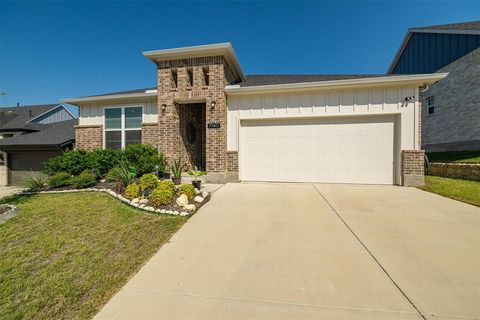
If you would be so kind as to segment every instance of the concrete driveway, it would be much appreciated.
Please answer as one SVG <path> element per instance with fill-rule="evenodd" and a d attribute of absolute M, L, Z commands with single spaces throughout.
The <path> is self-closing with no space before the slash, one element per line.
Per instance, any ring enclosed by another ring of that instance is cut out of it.
<path fill-rule="evenodd" d="M 216 192 L 214 196 L 126 285 L 97 315 L 96 319 L 456 319 L 474 319 L 480 316 L 480 208 L 468 205 L 411 188 L 388 186 L 318 185 L 306 184 L 259 184 L 227 184 Z"/>

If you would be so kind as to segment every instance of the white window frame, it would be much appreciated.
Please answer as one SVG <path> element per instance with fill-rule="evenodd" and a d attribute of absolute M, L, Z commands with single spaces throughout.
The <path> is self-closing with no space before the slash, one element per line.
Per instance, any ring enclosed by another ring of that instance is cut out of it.
<path fill-rule="evenodd" d="M 121 149 L 125 149 L 126 140 L 125 131 L 136 131 L 138 130 L 142 131 L 142 125 L 144 121 L 144 105 L 124 105 L 120 106 L 112 106 L 104 107 L 103 116 L 103 149 L 106 149 L 106 131 L 121 131 Z M 136 107 L 140 107 L 142 111 L 142 120 L 141 124 L 139 128 L 125 128 L 125 108 L 134 108 Z M 108 109 L 121 109 L 121 129 L 106 129 L 106 121 L 105 110 Z"/>

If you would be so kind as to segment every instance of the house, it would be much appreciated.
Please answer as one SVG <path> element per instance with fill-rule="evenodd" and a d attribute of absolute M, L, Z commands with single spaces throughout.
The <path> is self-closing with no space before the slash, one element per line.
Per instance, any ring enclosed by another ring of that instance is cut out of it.
<path fill-rule="evenodd" d="M 157 147 L 170 160 L 181 157 L 186 163 L 208 170 L 208 181 L 270 181 L 392 184 L 411 185 L 423 183 L 424 153 L 421 149 L 419 87 L 430 85 L 445 77 L 443 73 L 412 75 L 267 75 L 245 76 L 230 43 L 143 52 L 144 56 L 152 61 L 157 69 L 157 87 L 63 100 L 80 108 L 79 123 L 76 127 L 76 147 L 81 149 L 120 148 L 132 143 L 146 143 Z"/>
<path fill-rule="evenodd" d="M 59 155 L 63 150 L 73 148 L 75 136 L 74 126 L 76 121 L 75 116 L 62 104 L 48 104 L 0 108 L 0 185 L 14 185 L 21 186 L 32 173 L 41 173 L 43 162 L 52 157 Z"/>
<path fill-rule="evenodd" d="M 480 150 L 480 21 L 415 28 L 408 30 L 404 39 L 388 70 L 388 74 L 402 74 L 449 73 L 448 77 L 430 86 L 421 92 L 422 108 L 422 148 L 429 152 L 458 151 L 467 151 Z"/>

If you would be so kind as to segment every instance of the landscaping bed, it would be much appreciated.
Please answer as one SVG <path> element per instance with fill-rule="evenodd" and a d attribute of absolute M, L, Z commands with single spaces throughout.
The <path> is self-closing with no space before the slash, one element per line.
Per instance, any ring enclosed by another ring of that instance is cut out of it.
<path fill-rule="evenodd" d="M 77 150 L 68 151 L 61 155 L 49 160 L 44 165 L 44 171 L 48 176 L 48 180 L 41 176 L 33 176 L 27 181 L 28 193 L 41 192 L 65 192 L 75 190 L 101 191 L 106 192 L 128 204 L 137 208 L 156 213 L 186 216 L 192 214 L 211 198 L 207 191 L 196 189 L 193 184 L 180 184 L 182 172 L 187 166 L 181 159 L 172 160 L 170 167 L 163 157 L 153 146 L 133 144 L 121 150 L 104 149 L 91 151 Z M 169 167 L 176 178 L 164 179 L 165 172 Z M 188 172 L 196 177 L 206 174 L 195 169 Z M 179 181 L 177 185 L 172 180 Z"/>

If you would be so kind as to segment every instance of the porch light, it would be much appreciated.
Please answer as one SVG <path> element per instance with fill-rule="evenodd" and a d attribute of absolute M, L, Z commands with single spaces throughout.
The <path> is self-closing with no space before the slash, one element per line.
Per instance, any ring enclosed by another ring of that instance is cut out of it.
<path fill-rule="evenodd" d="M 209 109 L 214 110 L 215 109 L 216 103 L 215 101 L 212 101 L 210 105 L 211 108 Z"/>
<path fill-rule="evenodd" d="M 164 111 L 165 113 L 166 108 L 166 104 L 162 104 L 161 107 L 162 114 Z"/>

